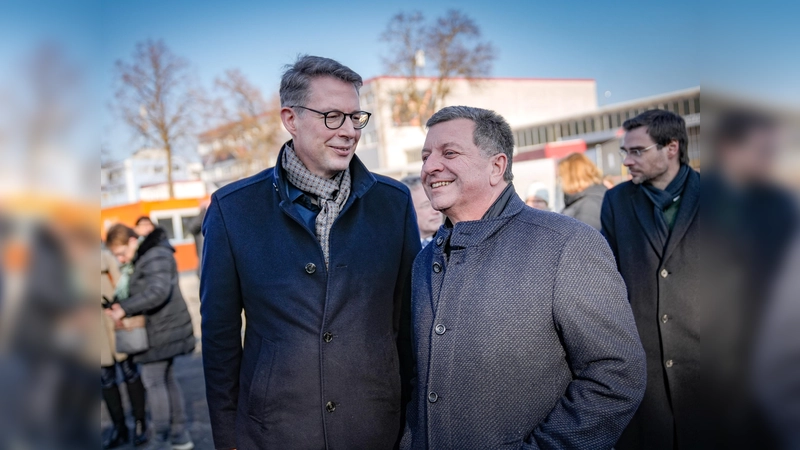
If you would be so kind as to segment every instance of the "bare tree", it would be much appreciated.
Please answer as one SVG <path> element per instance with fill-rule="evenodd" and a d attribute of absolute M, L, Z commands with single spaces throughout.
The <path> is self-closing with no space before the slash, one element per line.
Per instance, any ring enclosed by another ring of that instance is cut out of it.
<path fill-rule="evenodd" d="M 384 58 L 384 65 L 389 74 L 404 76 L 407 80 L 403 91 L 396 93 L 395 106 L 395 121 L 408 125 L 418 125 L 423 126 L 428 117 L 443 105 L 452 88 L 452 77 L 462 77 L 470 80 L 490 74 L 496 51 L 490 43 L 480 41 L 480 29 L 472 19 L 457 10 L 450 10 L 443 16 L 438 18 L 432 23 L 426 22 L 421 12 L 399 13 L 393 16 L 380 38 L 389 44 L 389 58 Z M 430 85 L 422 91 L 418 79 L 425 75 L 432 78 Z M 426 74 L 426 58 L 430 61 L 428 73 Z"/>
<path fill-rule="evenodd" d="M 225 75 L 216 79 L 214 85 L 221 96 L 208 99 L 207 104 L 219 125 L 213 133 L 205 133 L 211 139 L 217 140 L 221 144 L 216 152 L 234 154 L 246 166 L 246 174 L 250 175 L 272 164 L 278 152 L 278 142 L 280 123 L 280 105 L 277 95 L 272 96 L 269 100 L 265 100 L 259 88 L 252 84 L 239 69 L 226 70 Z"/>
<path fill-rule="evenodd" d="M 116 61 L 116 66 L 118 86 L 115 105 L 123 120 L 146 142 L 164 149 L 166 153 L 167 179 L 169 198 L 174 198 L 172 175 L 172 155 L 176 143 L 192 134 L 194 122 L 193 117 L 195 100 L 187 61 L 171 52 L 164 42 L 148 40 L 137 44 L 133 53 L 131 62 Z"/>

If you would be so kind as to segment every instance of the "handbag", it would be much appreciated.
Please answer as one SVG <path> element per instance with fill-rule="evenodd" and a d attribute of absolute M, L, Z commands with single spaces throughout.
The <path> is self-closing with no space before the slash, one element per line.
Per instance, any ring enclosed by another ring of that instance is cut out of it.
<path fill-rule="evenodd" d="M 149 343 L 147 333 L 145 326 L 145 315 L 138 315 L 136 316 L 128 317 L 121 319 L 121 325 L 115 325 L 115 333 L 116 349 L 118 353 L 124 353 L 129 355 L 144 352 L 149 348 Z"/>

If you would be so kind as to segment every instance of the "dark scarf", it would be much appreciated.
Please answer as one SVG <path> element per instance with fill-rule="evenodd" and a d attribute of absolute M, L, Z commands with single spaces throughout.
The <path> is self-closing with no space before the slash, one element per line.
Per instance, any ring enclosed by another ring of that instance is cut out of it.
<path fill-rule="evenodd" d="M 689 175 L 689 167 L 686 165 L 681 165 L 679 172 L 669 184 L 665 190 L 659 189 L 648 183 L 642 185 L 645 194 L 654 205 L 654 219 L 656 226 L 658 238 L 660 242 L 661 247 L 664 248 L 669 236 L 669 228 L 664 211 L 680 199 Z"/>
<path fill-rule="evenodd" d="M 483 216 L 481 220 L 484 220 L 499 217 L 514 194 L 516 196 L 516 192 L 513 186 L 510 182 L 501 194 L 490 207 Z"/>

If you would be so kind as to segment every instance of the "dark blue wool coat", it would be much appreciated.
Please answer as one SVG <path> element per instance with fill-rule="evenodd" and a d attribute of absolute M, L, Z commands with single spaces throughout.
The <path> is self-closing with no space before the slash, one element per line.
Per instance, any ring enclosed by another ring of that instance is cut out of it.
<path fill-rule="evenodd" d="M 458 223 L 453 227 L 441 226 L 433 242 L 422 251 L 414 263 L 412 305 L 414 351 L 417 362 L 415 391 L 407 413 L 407 427 L 400 446 L 405 449 L 610 449 L 638 406 L 645 388 L 645 359 L 625 293 L 625 287 L 606 242 L 596 230 L 565 216 L 529 208 L 515 195 L 498 218 Z M 443 253 L 449 239 L 451 251 L 448 262 Z"/>
<path fill-rule="evenodd" d="M 700 340 L 703 269 L 700 264 L 700 249 L 702 245 L 698 216 L 700 197 L 700 174 L 690 169 L 675 222 L 665 248 L 659 248 L 652 204 L 640 186 L 628 181 L 607 192 L 602 208 L 602 227 L 627 286 L 630 303 L 647 357 L 648 372 L 647 389 L 639 409 L 615 447 L 620 450 L 645 448 L 659 450 L 707 448 L 702 439 L 703 431 L 708 429 L 703 409 L 707 403 L 701 401 L 705 393 L 701 388 L 700 369 Z"/>
<path fill-rule="evenodd" d="M 411 265 L 420 247 L 416 221 L 408 189 L 396 181 L 369 173 L 356 156 L 351 163 L 352 191 L 330 234 L 330 267 L 326 269 L 323 253 L 313 229 L 309 229 L 286 196 L 286 182 L 280 166 L 223 187 L 214 194 L 204 222 L 204 262 L 201 279 L 202 342 L 207 396 L 215 447 L 246 449 L 388 449 L 396 443 L 401 431 L 401 386 L 397 339 L 403 298 L 408 305 Z M 242 309 L 246 316 L 246 329 L 242 346 Z"/>

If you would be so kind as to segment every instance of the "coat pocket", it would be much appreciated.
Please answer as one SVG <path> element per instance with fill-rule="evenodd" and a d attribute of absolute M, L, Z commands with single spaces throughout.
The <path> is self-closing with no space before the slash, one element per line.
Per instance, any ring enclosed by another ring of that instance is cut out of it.
<path fill-rule="evenodd" d="M 261 345 L 257 362 L 248 394 L 248 404 L 247 409 L 249 417 L 262 424 L 269 411 L 268 395 L 269 397 L 269 383 L 271 375 L 274 357 L 274 344 L 266 339 L 262 339 Z"/>

